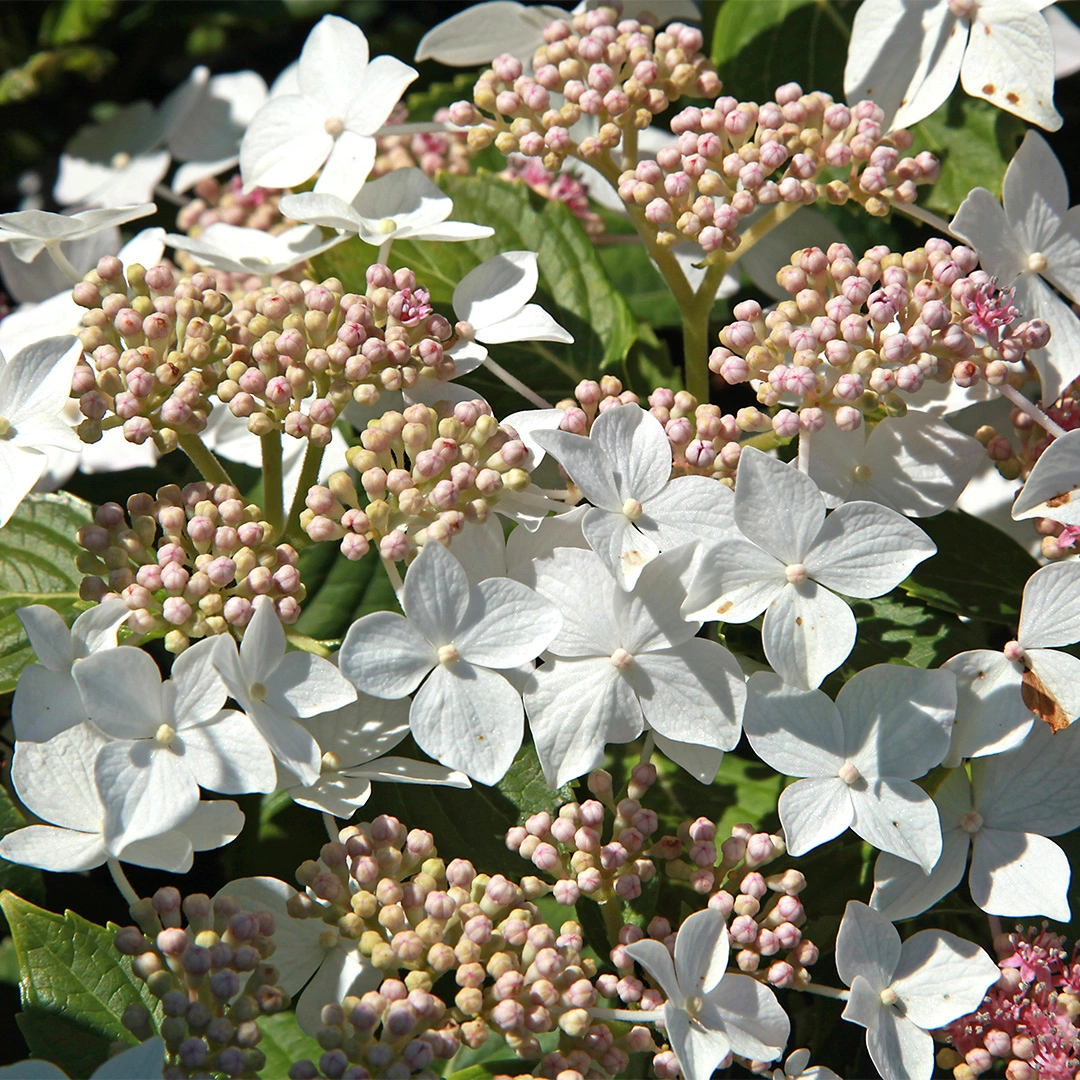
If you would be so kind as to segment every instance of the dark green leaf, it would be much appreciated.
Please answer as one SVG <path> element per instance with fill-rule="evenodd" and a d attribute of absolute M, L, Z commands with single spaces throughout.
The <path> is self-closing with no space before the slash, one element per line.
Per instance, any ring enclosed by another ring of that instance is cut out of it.
<path fill-rule="evenodd" d="M 0 890 L 7 889 L 38 902 L 44 901 L 45 897 L 43 878 L 40 870 L 0 859 Z M 26 821 L 5 790 L 0 786 L 0 838 L 26 825 Z M 0 917 L 0 931 L 7 929 L 4 921 Z"/>
<path fill-rule="evenodd" d="M 9 891 L 0 893 L 0 906 L 11 928 L 21 973 L 22 1012 L 18 1019 L 32 1055 L 53 1061 L 73 1076 L 86 1076 L 107 1059 L 110 1044 L 117 1041 L 134 1045 L 137 1041 L 120 1020 L 127 1005 L 140 1002 L 153 1012 L 158 1004 L 141 981 L 131 975 L 131 962 L 112 947 L 116 927 L 101 927 L 70 911 L 61 916 L 32 905 Z"/>
<path fill-rule="evenodd" d="M 29 495 L 0 532 L 0 694 L 14 689 L 18 673 L 35 657 L 15 612 L 18 608 L 34 604 L 45 604 L 57 610 L 70 625 L 78 613 L 79 585 L 84 575 L 76 569 L 75 559 L 80 550 L 75 538 L 78 529 L 91 521 L 91 506 L 74 496 L 62 494 Z"/>
<path fill-rule="evenodd" d="M 410 123 L 433 119 L 435 112 L 458 101 L 471 99 L 473 87 L 478 77 L 476 71 L 456 73 L 450 82 L 433 82 L 423 89 L 410 92 L 405 99 L 407 113 L 406 122 Z"/>
<path fill-rule="evenodd" d="M 969 97 L 957 90 L 946 104 L 913 128 L 914 143 L 912 151 L 929 150 L 942 162 L 941 177 L 933 187 L 920 193 L 919 204 L 936 213 L 952 216 L 973 187 L 981 186 L 999 196 L 1005 171 L 1025 132 L 1023 121 L 983 100 Z"/>
<path fill-rule="evenodd" d="M 4 937 L 0 942 L 0 983 L 16 985 L 20 982 L 19 962 L 12 937 Z"/>
<path fill-rule="evenodd" d="M 112 17 L 119 5 L 116 0 L 64 0 L 64 2 L 50 6 L 44 15 L 39 32 L 39 42 L 43 47 L 63 45 L 84 40 L 92 36 L 97 28 Z"/>
<path fill-rule="evenodd" d="M 287 1077 L 291 1064 L 306 1059 L 317 1063 L 323 1052 L 316 1040 L 299 1029 L 294 1011 L 285 1011 L 277 1014 L 259 1017 L 257 1022 L 263 1036 L 257 1047 L 266 1055 L 266 1064 L 260 1072 L 266 1078 Z"/>
<path fill-rule="evenodd" d="M 1027 580 L 1038 568 L 1038 563 L 1011 537 L 986 522 L 959 511 L 952 511 L 935 517 L 921 520 L 919 525 L 937 543 L 938 553 L 919 565 L 900 587 L 909 595 L 931 606 L 976 619 L 1015 627 L 1018 621 L 1023 589 Z"/>
<path fill-rule="evenodd" d="M 322 640 L 341 638 L 353 621 L 370 612 L 378 610 L 398 610 L 393 588 L 374 548 L 359 561 L 350 561 L 341 554 L 336 544 L 324 543 L 305 548 L 301 556 L 300 571 L 309 591 L 296 627 L 298 632 Z"/>

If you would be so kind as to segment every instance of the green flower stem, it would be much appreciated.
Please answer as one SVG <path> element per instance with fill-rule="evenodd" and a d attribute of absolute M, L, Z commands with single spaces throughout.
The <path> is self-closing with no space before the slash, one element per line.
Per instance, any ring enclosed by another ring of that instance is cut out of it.
<path fill-rule="evenodd" d="M 618 943 L 619 939 L 618 935 L 623 926 L 623 922 L 621 910 L 621 899 L 612 886 L 608 886 L 603 890 L 602 899 L 599 905 L 605 924 L 605 929 L 609 944 L 612 948 Z"/>
<path fill-rule="evenodd" d="M 399 605 L 404 611 L 402 599 L 404 585 L 400 574 L 397 568 L 396 563 L 386 557 L 382 557 L 382 562 L 389 579 L 395 592 Z"/>
<path fill-rule="evenodd" d="M 296 491 L 290 509 L 282 539 L 298 547 L 308 544 L 307 538 L 300 529 L 299 522 L 301 513 L 306 504 L 306 497 L 310 488 L 316 483 L 325 448 L 309 442 L 305 455 Z"/>
<path fill-rule="evenodd" d="M 263 486 L 264 518 L 271 526 L 274 539 L 281 534 L 284 522 L 282 459 L 282 444 L 280 431 L 274 429 L 260 437 L 263 468 Z"/>
<path fill-rule="evenodd" d="M 488 355 L 483 362 L 484 366 L 509 387 L 514 390 L 539 409 L 552 409 L 553 405 L 496 362 Z"/>
<path fill-rule="evenodd" d="M 316 639 L 306 635 L 301 634 L 289 627 L 285 627 L 285 633 L 288 642 L 303 651 L 325 658 L 331 655 L 332 650 L 324 644 Z"/>
<path fill-rule="evenodd" d="M 334 816 L 329 813 L 324 811 L 322 817 L 325 829 L 329 838 L 330 842 L 335 843 L 339 842 L 339 836 L 340 830 L 337 821 Z"/>
<path fill-rule="evenodd" d="M 588 1010 L 591 1016 L 596 1020 L 622 1022 L 632 1024 L 653 1023 L 662 1022 L 664 1017 L 664 1010 L 637 1010 L 594 1007 Z"/>
<path fill-rule="evenodd" d="M 206 446 L 199 435 L 193 434 L 186 434 L 178 436 L 178 445 L 190 459 L 202 475 L 205 480 L 214 484 L 226 484 L 232 486 L 236 486 L 221 462 Z"/>
<path fill-rule="evenodd" d="M 129 906 L 139 903 L 140 898 L 128 880 L 124 871 L 117 859 L 113 858 L 107 858 L 107 865 L 113 880 L 115 884 Z"/>
<path fill-rule="evenodd" d="M 78 271 L 62 252 L 59 240 L 45 242 L 44 246 L 56 266 L 75 284 L 81 282 L 84 275 Z"/>
<path fill-rule="evenodd" d="M 798 988 L 802 991 L 838 1000 L 845 1001 L 849 1000 L 850 992 L 846 989 L 835 988 L 811 982 L 805 986 Z"/>

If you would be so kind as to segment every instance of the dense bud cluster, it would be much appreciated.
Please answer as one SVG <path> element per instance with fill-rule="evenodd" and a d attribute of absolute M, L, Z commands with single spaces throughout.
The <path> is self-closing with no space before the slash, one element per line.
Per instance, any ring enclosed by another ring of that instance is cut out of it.
<path fill-rule="evenodd" d="M 166 629 L 165 645 L 172 652 L 181 652 L 192 640 L 246 626 L 254 611 L 253 600 L 260 595 L 271 596 L 282 623 L 295 623 L 306 591 L 297 571 L 298 553 L 288 544 L 274 544 L 272 527 L 262 519 L 259 506 L 245 503 L 235 487 L 198 482 L 181 489 L 171 484 L 158 490 L 155 497 L 140 492 L 129 497 L 126 510 L 115 502 L 97 507 L 93 524 L 81 528 L 76 539 L 85 550 L 77 558 L 77 567 L 87 575 L 80 587 L 81 597 L 100 602 L 119 595 L 131 610 L 127 627 L 138 635 Z"/>
<path fill-rule="evenodd" d="M 122 426 L 124 438 L 138 445 L 151 438 L 162 453 L 175 449 L 181 436 L 202 431 L 211 407 L 209 396 L 215 392 L 232 347 L 226 336 L 226 321 L 232 305 L 211 274 L 199 273 L 182 278 L 175 269 L 161 264 L 147 270 L 135 263 L 124 269 L 118 258 L 106 256 L 72 291 L 73 300 L 85 309 L 80 337 L 86 355 L 74 373 L 72 393 L 84 418 L 77 430 L 83 442 L 97 442 L 103 429 Z"/>
<path fill-rule="evenodd" d="M 566 204 L 589 236 L 595 237 L 603 233 L 605 228 L 603 218 L 591 209 L 588 185 L 569 172 L 556 172 L 546 169 L 538 159 L 515 154 L 508 158 L 506 169 L 498 175 L 505 179 L 524 182 L 532 190 L 547 200 Z"/>
<path fill-rule="evenodd" d="M 460 176 L 469 175 L 472 170 L 471 159 L 473 151 L 469 146 L 465 133 L 433 131 L 413 134 L 383 135 L 376 138 L 377 152 L 369 179 L 373 179 L 400 168 L 418 167 L 433 179 L 440 171 Z M 400 102 L 387 122 L 388 127 L 406 122 L 409 112 Z M 450 110 L 443 106 L 432 115 L 435 123 L 444 123 L 450 120 Z"/>
<path fill-rule="evenodd" d="M 944 1068 L 951 1068 L 955 1080 L 973 1080 L 1005 1063 L 1004 1076 L 1009 1080 L 1073 1080 L 1080 1065 L 1080 957 L 1075 946 L 1071 954 L 1064 948 L 1065 938 L 1042 929 L 999 936 L 995 943 L 1002 973 L 997 983 L 991 987 L 978 1011 L 955 1020 L 946 1030 L 956 1051 L 940 1050 L 937 1061 Z"/>
<path fill-rule="evenodd" d="M 285 191 L 258 187 L 245 193 L 241 176 L 237 174 L 223 182 L 212 176 L 201 181 L 193 188 L 194 198 L 177 212 L 177 229 L 195 238 L 211 224 L 220 223 L 261 230 L 274 234 L 284 231 L 292 223 L 281 214 L 278 205 Z M 195 264 L 189 260 L 184 269 L 193 269 Z"/>
<path fill-rule="evenodd" d="M 777 272 L 777 282 L 794 297 L 766 313 L 756 301 L 744 301 L 735 307 L 736 320 L 720 331 L 720 346 L 710 354 L 709 368 L 729 383 L 758 382 L 757 399 L 767 409 L 795 401 L 772 414 L 744 408 L 737 419 L 744 430 L 772 431 L 781 438 L 821 429 L 830 416 L 842 430 L 857 430 L 865 415 L 882 407 L 898 415 L 907 410 L 902 395 L 917 393 L 929 380 L 969 387 L 983 380 L 996 387 L 1014 379 L 1012 364 L 1022 362 L 1029 351 L 1043 347 L 1049 339 L 1049 327 L 1039 319 L 1017 323 L 996 321 L 1001 308 L 986 275 L 976 270 L 977 256 L 973 250 L 935 238 L 916 251 L 900 254 L 878 245 L 856 260 L 848 246 L 834 243 L 826 252 L 810 247 L 794 254 L 792 263 Z"/>
<path fill-rule="evenodd" d="M 266 1064 L 265 1054 L 257 1048 L 262 1036 L 256 1019 L 287 1009 L 291 1001 L 278 984 L 278 969 L 268 960 L 274 953 L 275 918 L 267 911 L 247 912 L 234 898 L 191 894 L 182 900 L 177 889 L 166 887 L 131 906 L 131 915 L 139 925 L 124 927 L 116 933 L 115 948 L 132 959 L 132 972 L 161 1003 L 163 1017 L 158 1028 L 167 1048 L 166 1080 L 217 1074 L 233 1077 L 255 1076 Z M 125 1026 L 141 1040 L 153 1035 L 152 1016 L 142 1003 L 129 1005 L 122 1016 Z M 187 918 L 187 928 L 181 928 L 181 913 Z"/>
<path fill-rule="evenodd" d="M 619 20 L 615 9 L 602 7 L 551 23 L 544 31 L 545 44 L 533 56 L 533 75 L 527 74 L 520 60 L 507 54 L 498 57 L 475 85 L 473 103 L 459 102 L 450 107 L 450 120 L 470 128 L 469 145 L 478 149 L 493 144 L 504 154 L 518 153 L 540 158 L 546 170 L 557 171 L 568 155 L 595 161 L 650 125 L 653 119 L 686 93 L 703 98 L 717 94 L 721 85 L 710 60 L 701 53 L 703 41 L 700 30 L 675 22 L 662 31 L 635 19 Z M 598 131 L 576 143 L 569 130 L 584 117 L 596 117 Z M 557 94 L 564 102 L 555 108 Z"/>
<path fill-rule="evenodd" d="M 370 421 L 360 437 L 361 445 L 349 449 L 346 459 L 359 476 L 355 479 L 343 471 L 330 476 L 327 486 L 314 486 L 307 495 L 307 509 L 301 514 L 301 527 L 315 541 L 340 540 L 342 552 L 350 559 L 362 558 L 374 541 L 382 556 L 396 562 L 407 558 L 430 538 L 446 543 L 470 521 L 482 522 L 506 494 L 523 492 L 530 486 L 527 449 L 512 429 L 500 425 L 485 402 L 441 403 L 439 410 L 418 403 Z"/>

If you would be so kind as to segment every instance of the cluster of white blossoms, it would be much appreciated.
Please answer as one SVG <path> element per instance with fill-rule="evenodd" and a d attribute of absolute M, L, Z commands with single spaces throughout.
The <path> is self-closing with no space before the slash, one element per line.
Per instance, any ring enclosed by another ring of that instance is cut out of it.
<path fill-rule="evenodd" d="M 902 940 L 892 923 L 924 914 L 967 878 L 971 900 L 991 917 L 1069 918 L 1069 857 L 1051 838 L 1078 828 L 1080 565 L 1066 545 L 1080 525 L 1080 436 L 1052 417 L 1080 369 L 1059 341 L 1080 341 L 1074 313 L 1080 236 L 1060 167 L 1038 135 L 1028 135 L 1005 179 L 1004 208 L 979 188 L 951 223 L 970 248 L 934 240 L 912 253 L 805 247 L 770 267 L 788 298 L 769 310 L 743 300 L 722 335 L 715 391 L 749 381 L 760 405 L 734 411 L 661 386 L 643 400 L 612 376 L 581 382 L 553 406 L 498 361 L 508 343 L 573 346 L 573 335 L 539 302 L 538 255 L 502 241 L 497 227 L 457 220 L 452 199 L 417 168 L 370 180 L 380 134 L 417 71 L 391 56 L 371 58 L 359 27 L 328 15 L 312 31 L 297 63 L 269 90 L 253 72 L 213 78 L 201 68 L 157 109 L 144 101 L 79 134 L 62 160 L 56 200 L 85 208 L 66 217 L 33 209 L 0 215 L 4 270 L 50 257 L 75 286 L 15 313 L 8 359 L 0 355 L 0 527 L 39 484 L 61 484 L 83 443 L 107 445 L 118 469 L 182 450 L 206 481 L 103 505 L 79 533 L 83 609 L 70 627 L 44 596 L 17 613 L 36 659 L 17 676 L 11 787 L 35 822 L 0 837 L 0 858 L 61 873 L 108 866 L 154 948 L 135 959 L 149 974 L 180 921 L 154 923 L 120 864 L 178 873 L 241 834 L 245 816 L 230 796 L 281 791 L 324 816 L 331 842 L 297 873 L 302 892 L 273 879 L 235 882 L 215 902 L 232 919 L 237 901 L 269 907 L 298 951 L 282 959 L 283 984 L 304 984 L 303 1026 L 323 1042 L 322 1075 L 339 1077 L 378 1024 L 412 1075 L 454 1046 L 410 1034 L 448 1011 L 470 1047 L 486 1023 L 526 1058 L 540 1045 L 529 1032 L 563 1031 L 562 1080 L 623 1070 L 631 1052 L 653 1051 L 656 1075 L 704 1080 L 736 1058 L 761 1075 L 785 1053 L 791 1025 L 775 988 L 839 998 L 885 1080 L 930 1080 L 934 1033 L 977 1008 L 1001 971 L 979 945 L 931 928 Z M 1062 558 L 1028 577 L 1014 635 L 1000 650 L 965 650 L 932 668 L 856 661 L 871 632 L 856 616 L 939 554 L 923 519 L 951 510 L 985 460 L 1012 461 L 995 432 L 973 439 L 947 423 L 955 405 L 1002 396 L 1026 442 L 1011 518 L 1055 529 Z M 867 0 L 856 18 L 846 80 L 869 128 L 853 136 L 898 159 L 912 139 L 888 135 L 940 105 L 955 85 L 1053 128 L 1050 30 L 1033 0 L 928 3 L 918 36 L 907 4 Z M 508 97 L 569 138 L 520 60 L 543 46 L 550 70 L 596 106 L 603 154 L 649 122 L 613 105 L 605 80 L 676 101 L 702 65 L 700 34 L 678 23 L 659 33 L 635 8 L 534 9 L 498 0 L 457 16 L 422 42 L 421 53 L 464 64 L 493 60 Z M 346 827 L 380 781 L 455 787 L 500 784 L 529 744 L 550 789 L 583 780 L 596 797 L 528 817 L 513 848 L 561 883 L 487 875 L 388 818 Z M 658 755 L 710 786 L 735 750 L 785 777 L 775 835 L 739 824 L 725 843 L 705 817 L 663 838 L 646 799 Z M 848 903 L 833 950 L 842 990 L 757 964 L 782 948 L 809 965 L 798 859 L 850 830 L 878 852 L 870 895 Z M 154 233 L 144 255 L 116 251 L 118 226 L 155 212 L 146 201 L 176 160 L 175 193 L 239 164 L 238 192 L 279 189 L 282 231 L 216 222 L 197 235 Z M 306 594 L 299 550 L 326 542 L 388 577 L 401 611 L 369 611 L 334 641 L 313 641 L 294 629 Z M 550 891 L 559 903 L 602 903 L 613 967 L 599 974 L 576 922 L 548 926 L 535 901 Z M 679 924 L 632 907 L 664 858 L 698 907 Z M 459 275 L 391 262 L 396 241 L 470 251 Z M 501 381 L 531 406 L 505 414 L 455 378 L 475 372 Z M 309 261 L 341 245 L 370 256 L 355 279 L 317 276 Z M 770 131 L 796 140 L 805 100 L 789 86 Z M 168 1066 L 194 1076 L 199 1049 L 162 1029 Z M 615 745 L 641 759 L 620 796 L 603 770 Z M 240 495 L 221 458 L 261 467 L 259 495 Z M 773 1078 L 834 1076 L 796 1050 Z M 733 111 L 705 111 L 737 142 L 751 129 Z M 453 970 L 457 996 L 433 1005 L 435 978 Z M 686 362 L 708 381 L 705 335 Z M 160 636 L 172 658 L 167 672 L 146 645 Z M 198 269 L 186 275 L 162 257 L 165 245 Z M 880 52 L 905 43 L 882 83 Z M 795 862 L 767 878 L 757 868 L 784 855 Z M 106 229 L 109 251 L 76 246 Z M 618 1045 L 607 1021 L 636 1025 Z M 1037 378 L 1046 411 L 1026 395 Z"/>

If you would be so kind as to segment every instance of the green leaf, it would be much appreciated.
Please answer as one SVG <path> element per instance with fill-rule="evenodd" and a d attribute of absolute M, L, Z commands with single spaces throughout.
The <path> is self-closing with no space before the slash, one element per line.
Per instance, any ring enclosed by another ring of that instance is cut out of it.
<path fill-rule="evenodd" d="M 496 235 L 484 240 L 454 243 L 401 241 L 394 244 L 389 258 L 392 268 L 411 267 L 436 304 L 453 318 L 450 303 L 455 285 L 471 270 L 492 256 L 511 250 L 532 250 L 538 254 L 539 286 L 534 299 L 576 338 L 572 345 L 548 342 L 515 343 L 491 347 L 492 358 L 528 383 L 535 391 L 554 402 L 566 396 L 580 379 L 597 377 L 601 372 L 621 363 L 637 336 L 637 324 L 625 300 L 611 282 L 589 237 L 564 203 L 543 200 L 522 183 L 510 183 L 483 171 L 475 177 L 440 176 L 439 184 L 454 200 L 452 219 L 492 226 Z M 318 275 L 339 277 L 346 288 L 363 289 L 364 272 L 376 258 L 376 250 L 356 239 L 335 248 L 314 260 Z M 484 394 L 497 407 L 522 408 L 522 399 L 482 369 L 470 374 L 465 382 Z"/>
<path fill-rule="evenodd" d="M 41 871 L 35 868 L 6 861 L 0 857 L 0 890 L 6 889 L 37 901 L 44 901 L 45 897 L 44 883 Z M 26 820 L 9 796 L 6 790 L 0 786 L 0 838 L 26 825 Z M 0 917 L 0 930 L 5 929 L 4 921 Z"/>
<path fill-rule="evenodd" d="M 259 1017 L 257 1023 L 263 1035 L 258 1047 L 266 1056 L 266 1063 L 260 1073 L 267 1078 L 287 1077 L 291 1064 L 304 1059 L 317 1063 L 323 1052 L 316 1040 L 302 1031 L 297 1024 L 295 1012 L 286 1011 Z"/>
<path fill-rule="evenodd" d="M 823 90 L 843 101 L 843 70 L 855 5 L 824 0 L 773 0 L 767 3 L 755 3 L 748 0 L 727 0 L 722 6 L 713 31 L 711 55 L 726 89 L 744 100 L 768 101 L 773 99 L 777 86 L 796 80 L 806 91 Z"/>
<path fill-rule="evenodd" d="M 1001 111 L 988 102 L 967 96 L 958 90 L 941 108 L 911 129 L 914 139 L 912 151 L 929 150 L 942 162 L 941 177 L 933 187 L 920 193 L 919 204 L 936 213 L 951 216 L 973 188 L 981 186 L 999 196 L 1005 171 L 1025 132 L 1024 122 L 1012 114 Z"/>
<path fill-rule="evenodd" d="M 28 495 L 20 505 L 6 526 L 0 530 L 0 694 L 13 690 L 19 673 L 35 657 L 15 612 L 19 607 L 35 604 L 44 604 L 57 610 L 70 625 L 78 613 L 79 587 L 84 575 L 75 567 L 75 558 L 81 550 L 75 540 L 77 530 L 91 521 L 91 506 L 70 494 Z"/>
<path fill-rule="evenodd" d="M 353 621 L 370 612 L 380 610 L 398 610 L 394 590 L 374 548 L 359 561 L 350 561 L 341 554 L 336 543 L 324 543 L 308 547 L 301 554 L 300 571 L 308 591 L 296 629 L 300 633 L 322 640 L 342 638 Z"/>
<path fill-rule="evenodd" d="M 0 983 L 18 985 L 20 978 L 19 963 L 13 939 L 9 936 L 0 940 Z"/>
<path fill-rule="evenodd" d="M 1024 584 L 1038 568 L 1038 562 L 1012 538 L 988 523 L 957 510 L 919 521 L 920 526 L 938 546 L 938 553 L 918 566 L 900 588 L 909 595 L 931 606 L 967 617 L 1015 627 L 1018 622 Z"/>
<path fill-rule="evenodd" d="M 101 927 L 70 911 L 62 916 L 34 906 L 9 891 L 0 893 L 0 906 L 11 928 L 21 975 L 22 1012 L 17 1018 L 32 1055 L 53 1061 L 73 1076 L 86 1076 L 107 1059 L 110 1044 L 116 1041 L 134 1045 L 138 1040 L 124 1027 L 121 1018 L 126 1006 L 140 1002 L 154 1013 L 159 1003 L 131 973 L 131 961 L 117 952 L 112 944 L 116 926 Z"/>
<path fill-rule="evenodd" d="M 409 93 L 405 99 L 407 113 L 406 122 L 411 123 L 433 119 L 435 112 L 456 102 L 465 99 L 471 99 L 474 85 L 477 79 L 477 71 L 457 72 L 449 82 L 433 82 L 423 89 Z"/>
<path fill-rule="evenodd" d="M 39 33 L 39 42 L 43 47 L 63 45 L 90 38 L 101 24 L 109 20 L 119 7 L 117 0 L 65 0 L 61 3 L 52 5 L 44 12 Z"/>

